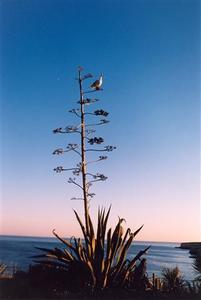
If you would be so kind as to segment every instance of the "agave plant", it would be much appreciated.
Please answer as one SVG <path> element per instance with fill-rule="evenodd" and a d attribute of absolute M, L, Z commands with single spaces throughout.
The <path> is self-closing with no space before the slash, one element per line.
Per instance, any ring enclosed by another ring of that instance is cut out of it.
<path fill-rule="evenodd" d="M 132 233 L 129 227 L 123 235 L 123 230 L 122 223 L 124 219 L 119 219 L 113 232 L 111 228 L 107 231 L 107 224 L 110 212 L 110 208 L 106 213 L 105 209 L 98 210 L 98 216 L 97 233 L 95 234 L 94 228 L 90 216 L 89 217 L 89 233 L 87 234 L 86 229 L 76 211 L 74 211 L 82 231 L 84 240 L 73 238 L 69 241 L 62 238 L 53 230 L 53 234 L 65 245 L 64 251 L 57 248 L 53 249 L 37 248 L 45 252 L 45 254 L 34 256 L 41 259 L 36 261 L 37 262 L 65 270 L 70 273 L 71 280 L 78 283 L 78 288 L 90 287 L 94 291 L 98 291 L 117 286 L 120 287 L 125 287 L 128 283 L 130 275 L 135 270 L 137 261 L 146 253 L 150 246 L 144 250 L 139 252 L 135 257 L 130 260 L 127 257 L 128 250 L 131 245 L 134 238 L 143 227 L 142 225 L 139 229 Z"/>

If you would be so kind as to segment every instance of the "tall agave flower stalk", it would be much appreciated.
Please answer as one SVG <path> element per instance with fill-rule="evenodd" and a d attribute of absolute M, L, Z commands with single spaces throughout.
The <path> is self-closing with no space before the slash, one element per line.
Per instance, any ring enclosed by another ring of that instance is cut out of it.
<path fill-rule="evenodd" d="M 68 126 L 64 128 L 60 127 L 53 130 L 54 133 L 67 134 L 78 133 L 80 136 L 80 142 L 76 144 L 69 143 L 66 149 L 57 149 L 52 153 L 55 154 L 60 155 L 66 152 L 73 151 L 80 156 L 80 161 L 75 167 L 65 168 L 62 165 L 54 169 L 56 172 L 71 171 L 76 177 L 72 178 L 71 176 L 67 182 L 74 184 L 82 190 L 82 198 L 71 198 L 74 200 L 83 200 L 85 221 L 86 234 L 89 235 L 90 228 L 89 219 L 89 203 L 91 199 L 95 194 L 89 192 L 90 188 L 94 182 L 100 181 L 104 181 L 108 178 L 102 174 L 98 173 L 94 174 L 87 172 L 87 167 L 89 163 L 94 163 L 103 160 L 107 159 L 107 156 L 100 155 L 95 161 L 87 161 L 86 156 L 87 152 L 95 151 L 98 152 L 109 152 L 113 151 L 116 147 L 108 145 L 104 147 L 100 148 L 100 144 L 104 143 L 104 139 L 101 137 L 92 136 L 95 132 L 95 130 L 91 128 L 98 126 L 103 125 L 109 122 L 105 117 L 109 116 L 107 112 L 102 109 L 100 109 L 93 111 L 86 111 L 86 106 L 92 105 L 100 100 L 96 98 L 88 98 L 86 94 L 98 92 L 102 91 L 102 88 L 94 88 L 90 90 L 83 90 L 83 84 L 85 80 L 94 77 L 90 73 L 82 75 L 83 68 L 79 67 L 78 71 L 79 95 L 78 108 L 71 109 L 69 112 L 74 114 L 78 118 L 80 123 L 74 126 Z M 98 117 L 102 117 L 98 122 L 86 123 L 86 116 L 88 115 Z M 77 178 L 81 175 L 79 182 L 78 182 Z M 89 148 L 87 146 L 88 144 L 93 146 Z M 98 145 L 99 147 L 98 149 L 94 147 Z"/>
<path fill-rule="evenodd" d="M 78 280 L 78 289 L 89 287 L 93 290 L 102 290 L 109 287 L 118 286 L 125 286 L 135 278 L 143 272 L 136 272 L 140 267 L 143 271 L 144 264 L 144 260 L 138 265 L 137 263 L 147 251 L 149 247 L 139 252 L 136 256 L 129 260 L 127 257 L 128 250 L 131 245 L 136 234 L 141 230 L 142 226 L 133 233 L 129 227 L 124 234 L 122 224 L 125 219 L 119 219 L 115 228 L 112 232 L 112 228 L 107 229 L 107 225 L 110 212 L 110 207 L 106 213 L 105 209 L 99 209 L 98 213 L 97 228 L 96 234 L 89 212 L 89 202 L 95 194 L 89 191 L 94 182 L 107 180 L 107 177 L 99 173 L 93 174 L 87 171 L 87 167 L 89 163 L 105 160 L 107 156 L 100 155 L 95 161 L 88 161 L 85 154 L 90 151 L 111 152 L 117 147 L 107 146 L 97 149 L 93 147 L 98 146 L 104 142 L 103 137 L 90 136 L 96 131 L 89 128 L 109 123 L 105 118 L 109 114 L 101 109 L 90 112 L 86 110 L 86 106 L 96 103 L 99 99 L 86 97 L 87 94 L 101 91 L 101 88 L 86 90 L 83 89 L 83 82 L 87 79 L 92 78 L 91 74 L 82 75 L 83 68 L 78 68 L 79 98 L 79 108 L 69 110 L 80 119 L 80 124 L 73 126 L 61 127 L 54 129 L 54 133 L 68 134 L 75 133 L 79 133 L 80 137 L 80 144 L 68 144 L 67 149 L 56 149 L 52 154 L 62 154 L 65 152 L 73 151 L 80 157 L 80 161 L 75 167 L 67 168 L 60 166 L 54 169 L 58 173 L 64 171 L 72 171 L 74 176 L 81 177 L 79 183 L 76 177 L 70 177 L 68 182 L 77 185 L 82 191 L 82 198 L 72 198 L 83 200 L 84 206 L 84 223 L 81 219 L 77 212 L 74 211 L 77 220 L 81 228 L 83 236 L 83 240 L 74 238 L 68 240 L 61 238 L 53 229 L 53 233 L 64 245 L 65 249 L 50 249 L 38 248 L 45 253 L 36 257 L 41 259 L 38 262 L 70 272 L 70 276 L 74 283 Z M 105 117 L 97 122 L 86 123 L 86 115 L 100 116 Z M 91 145 L 89 149 L 87 144 Z M 94 87 L 94 83 L 90 86 Z"/>

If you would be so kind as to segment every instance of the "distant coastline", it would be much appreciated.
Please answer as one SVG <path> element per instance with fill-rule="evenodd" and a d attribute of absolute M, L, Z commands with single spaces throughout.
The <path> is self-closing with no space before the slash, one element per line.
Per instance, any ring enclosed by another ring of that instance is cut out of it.
<path fill-rule="evenodd" d="M 182 242 L 179 248 L 189 250 L 189 251 L 192 256 L 201 255 L 201 242 L 184 242 L 183 244 Z"/>

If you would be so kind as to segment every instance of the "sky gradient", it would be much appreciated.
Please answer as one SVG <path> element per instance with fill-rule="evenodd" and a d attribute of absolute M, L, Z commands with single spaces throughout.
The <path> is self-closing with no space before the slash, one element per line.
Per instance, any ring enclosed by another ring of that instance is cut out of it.
<path fill-rule="evenodd" d="M 104 74 L 104 90 L 97 96 L 102 100 L 92 108 L 102 108 L 109 112 L 110 124 L 97 129 L 97 136 L 103 136 L 107 145 L 115 145 L 118 149 L 109 155 L 109 159 L 96 166 L 98 172 L 102 172 L 110 178 L 105 182 L 96 184 L 93 190 L 97 195 L 91 203 L 91 213 L 95 220 L 98 206 L 112 206 L 110 223 L 113 227 L 119 216 L 126 218 L 126 225 L 134 230 L 144 223 L 144 228 L 138 236 L 137 240 L 168 241 L 201 241 L 200 180 L 200 35 L 200 2 L 195 0 L 156 1 L 154 0 L 134 1 L 103 0 L 99 3 L 91 0 L 34 0 L 9 1 L 0 0 L 1 22 L 1 143 L 0 151 L 1 163 L 1 234 L 51 236 L 51 230 L 55 228 L 60 235 L 69 236 L 81 234 L 73 212 L 73 207 L 82 215 L 83 210 L 82 202 L 69 200 L 80 192 L 67 182 L 68 174 L 54 174 L 53 168 L 60 165 L 71 167 L 75 161 L 73 154 L 57 157 L 50 155 L 56 148 L 63 147 L 76 139 L 69 136 L 52 135 L 52 129 L 57 127 L 71 125 L 77 121 L 68 111 L 76 106 L 76 102 L 79 98 L 78 84 L 75 79 L 77 66 L 81 65 L 96 78 L 100 73 Z M 86 84 L 86 89 L 90 83 L 90 79 Z"/>

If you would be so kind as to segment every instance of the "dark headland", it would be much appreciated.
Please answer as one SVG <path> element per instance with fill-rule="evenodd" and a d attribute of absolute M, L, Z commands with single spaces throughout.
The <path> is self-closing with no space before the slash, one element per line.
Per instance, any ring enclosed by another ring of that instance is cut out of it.
<path fill-rule="evenodd" d="M 185 243 L 181 243 L 180 248 L 183 249 L 187 249 L 189 250 L 191 255 L 201 255 L 201 242 L 183 242 Z"/>

